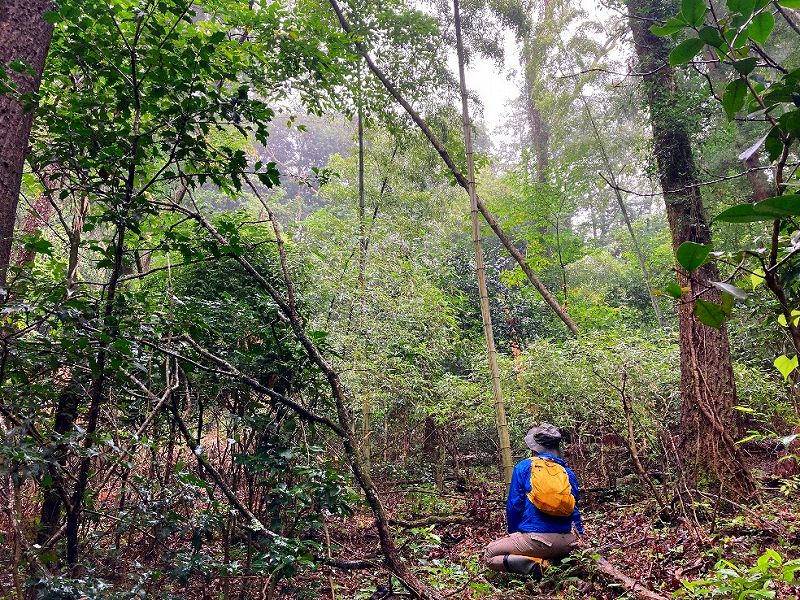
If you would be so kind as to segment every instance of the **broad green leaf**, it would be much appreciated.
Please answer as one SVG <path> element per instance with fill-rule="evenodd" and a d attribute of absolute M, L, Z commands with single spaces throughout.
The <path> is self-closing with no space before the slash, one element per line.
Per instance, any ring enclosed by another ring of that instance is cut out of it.
<path fill-rule="evenodd" d="M 703 264 L 706 260 L 711 250 L 711 245 L 698 244 L 694 242 L 688 241 L 681 244 L 675 253 L 677 262 L 687 271 L 691 272 Z"/>
<path fill-rule="evenodd" d="M 700 29 L 698 33 L 699 38 L 708 44 L 716 48 L 720 48 L 726 43 L 715 27 L 707 26 Z"/>
<path fill-rule="evenodd" d="M 669 64 L 672 66 L 688 63 L 703 49 L 704 45 L 703 39 L 695 38 L 690 38 L 677 45 L 669 54 Z"/>
<path fill-rule="evenodd" d="M 747 292 L 746 292 L 737 286 L 724 282 L 710 282 L 712 286 L 720 290 L 729 294 L 735 298 L 741 300 L 745 300 L 748 296 Z"/>
<path fill-rule="evenodd" d="M 676 282 L 672 282 L 664 288 L 664 292 L 669 295 L 676 299 L 680 299 L 682 295 L 683 291 L 680 285 Z"/>
<path fill-rule="evenodd" d="M 681 14 L 688 22 L 698 28 L 703 22 L 707 9 L 705 0 L 681 0 Z"/>
<path fill-rule="evenodd" d="M 655 35 L 661 37 L 665 37 L 676 33 L 685 29 L 688 25 L 684 20 L 678 17 L 672 17 L 663 25 L 654 25 L 650 27 L 650 31 Z"/>
<path fill-rule="evenodd" d="M 750 39 L 760 44 L 765 44 L 775 26 L 775 19 L 771 12 L 762 12 L 755 16 L 752 22 L 748 27 L 748 35 Z"/>
<path fill-rule="evenodd" d="M 716 217 L 718 221 L 733 222 L 739 223 L 763 221 L 769 221 L 787 217 L 800 215 L 800 195 L 796 194 L 784 194 L 786 195 L 769 198 L 756 204 L 741 204 L 728 209 Z"/>
<path fill-rule="evenodd" d="M 726 319 L 726 314 L 721 305 L 700 299 L 696 299 L 693 312 L 700 322 L 708 326 L 715 328 L 720 328 Z"/>
<path fill-rule="evenodd" d="M 735 115 L 744 105 L 748 89 L 744 80 L 740 79 L 736 79 L 728 84 L 724 93 L 722 103 L 725 111 L 729 119 L 733 119 Z"/>
<path fill-rule="evenodd" d="M 755 0 L 727 0 L 726 4 L 732 12 L 741 14 L 748 18 L 752 14 L 755 8 Z"/>
<path fill-rule="evenodd" d="M 757 210 L 771 215 L 776 218 L 800 215 L 800 194 L 783 194 L 785 195 L 772 197 L 764 200 L 754 205 Z"/>
<path fill-rule="evenodd" d="M 763 269 L 758 269 L 753 271 L 749 276 L 750 283 L 753 290 L 757 289 L 758 286 L 764 283 L 765 279 L 764 277 L 764 273 Z"/>
<path fill-rule="evenodd" d="M 790 110 L 781 115 L 779 121 L 780 127 L 787 133 L 791 134 L 796 137 L 796 136 L 800 135 L 800 110 L 794 109 L 795 110 Z"/>
<path fill-rule="evenodd" d="M 730 208 L 717 215 L 716 220 L 725 222 L 738 223 L 743 223 L 770 220 L 775 220 L 771 216 L 756 212 L 754 204 L 742 204 Z"/>
<path fill-rule="evenodd" d="M 791 312 L 791 317 L 793 325 L 796 326 L 800 323 L 800 310 L 793 309 Z M 780 314 L 777 320 L 779 324 L 783 327 L 788 327 L 788 322 L 786 317 L 784 314 Z"/>
<path fill-rule="evenodd" d="M 746 76 L 750 74 L 753 71 L 757 64 L 757 59 L 753 57 L 749 57 L 744 59 L 736 61 L 733 64 L 734 67 L 741 75 Z"/>
<path fill-rule="evenodd" d="M 777 126 L 772 128 L 765 141 L 764 147 L 768 154 L 769 159 L 771 162 L 777 160 L 784 150 L 784 146 L 779 128 Z"/>
<path fill-rule="evenodd" d="M 783 376 L 785 380 L 788 380 L 789 375 L 798 367 L 798 357 L 796 356 L 790 358 L 785 355 L 781 355 L 774 360 L 774 366 Z"/>
<path fill-rule="evenodd" d="M 720 304 L 723 311 L 727 318 L 732 316 L 733 309 L 735 302 L 735 298 L 732 294 L 724 291 L 721 295 L 721 300 Z"/>
<path fill-rule="evenodd" d="M 800 0 L 778 0 L 778 4 L 784 7 L 789 8 L 800 9 Z"/>
<path fill-rule="evenodd" d="M 52 255 L 54 250 L 53 244 L 48 240 L 42 237 L 38 234 L 31 234 L 24 236 L 22 240 L 25 250 L 29 252 Z"/>

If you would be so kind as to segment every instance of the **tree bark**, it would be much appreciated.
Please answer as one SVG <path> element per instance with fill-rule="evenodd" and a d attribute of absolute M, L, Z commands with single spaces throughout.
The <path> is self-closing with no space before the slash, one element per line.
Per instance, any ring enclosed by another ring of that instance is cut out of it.
<path fill-rule="evenodd" d="M 468 189 L 471 207 L 471 219 L 480 305 L 491 378 L 502 471 L 506 485 L 510 484 L 513 471 L 513 464 L 504 402 L 502 394 L 496 348 L 494 339 L 491 312 L 489 303 L 481 238 L 481 228 L 475 184 L 475 172 L 472 140 L 465 75 L 464 54 L 461 31 L 461 20 L 458 0 L 453 0 L 456 39 L 463 125 L 468 176 Z"/>
<path fill-rule="evenodd" d="M 364 139 L 363 108 L 359 105 L 357 118 L 358 140 L 358 210 L 359 232 L 358 281 L 359 305 L 359 335 L 362 339 L 366 339 L 366 333 L 364 329 L 366 306 L 366 268 L 368 244 L 367 235 L 365 186 L 364 169 Z M 362 451 L 366 469 L 369 469 L 371 458 L 371 428 L 370 419 L 371 411 L 369 393 L 369 389 L 363 389 L 361 398 L 362 406 Z"/>
<path fill-rule="evenodd" d="M 530 43 L 527 39 L 523 46 L 523 55 L 525 75 L 525 84 L 524 88 L 526 113 L 529 127 L 530 142 L 536 163 L 536 181 L 540 183 L 546 183 L 549 165 L 549 150 L 550 128 L 547 123 L 543 120 L 540 108 L 538 107 L 535 95 L 535 75 L 533 71 L 533 62 L 530 55 L 532 51 Z M 546 10 L 544 6 L 540 18 L 544 19 Z"/>
<path fill-rule="evenodd" d="M 0 0 L 0 69 L 5 70 L 16 89 L 12 93 L 0 94 L 0 288 L 5 288 L 24 164 L 28 151 L 29 138 L 35 111 L 30 105 L 40 86 L 42 74 L 52 35 L 53 25 L 44 19 L 44 14 L 54 6 L 49 0 Z M 22 61 L 32 72 L 18 73 L 9 66 L 16 61 Z"/>
<path fill-rule="evenodd" d="M 703 325 L 693 314 L 695 298 L 701 295 L 708 301 L 719 302 L 719 293 L 714 289 L 705 292 L 708 282 L 719 280 L 716 263 L 710 262 L 693 272 L 691 276 L 678 266 L 678 283 L 688 289 L 679 305 L 679 331 L 681 382 L 681 407 L 680 430 L 681 452 L 694 480 L 706 474 L 720 483 L 728 494 L 743 498 L 752 497 L 756 486 L 744 464 L 740 450 L 735 441 L 740 429 L 734 409 L 736 390 L 731 362 L 727 332 L 724 326 L 718 329 Z M 705 216 L 688 129 L 681 111 L 674 71 L 667 63 L 672 41 L 654 36 L 648 29 L 654 19 L 661 21 L 679 10 L 674 0 L 626 0 L 634 43 L 642 72 L 649 73 L 644 77 L 646 97 L 649 104 L 654 147 L 673 245 L 676 250 L 684 241 L 711 244 L 711 234 Z"/>

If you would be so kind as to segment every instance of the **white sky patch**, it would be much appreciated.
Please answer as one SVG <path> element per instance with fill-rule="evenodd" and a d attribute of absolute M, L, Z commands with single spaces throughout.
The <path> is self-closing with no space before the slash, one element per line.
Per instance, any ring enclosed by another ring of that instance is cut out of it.
<path fill-rule="evenodd" d="M 516 137 L 516 133 L 508 130 L 507 124 L 512 102 L 520 95 L 522 86 L 522 75 L 519 46 L 510 30 L 503 30 L 503 45 L 505 57 L 504 64 L 500 68 L 493 60 L 475 55 L 466 70 L 466 81 L 469 92 L 480 99 L 483 113 L 471 114 L 471 119 L 482 121 L 496 142 L 510 141 Z M 580 0 L 581 6 L 590 19 L 606 20 L 612 12 L 591 0 Z M 454 47 L 448 57 L 448 65 L 453 73 L 457 74 L 457 59 Z"/>

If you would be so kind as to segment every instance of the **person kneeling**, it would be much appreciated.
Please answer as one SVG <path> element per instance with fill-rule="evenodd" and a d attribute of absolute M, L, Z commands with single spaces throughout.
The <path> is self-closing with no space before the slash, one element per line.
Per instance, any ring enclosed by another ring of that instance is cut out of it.
<path fill-rule="evenodd" d="M 543 423 L 531 429 L 525 437 L 526 445 L 533 451 L 533 456 L 518 463 L 515 467 L 510 485 L 507 502 L 507 517 L 508 535 L 492 542 L 486 548 L 483 561 L 494 571 L 540 576 L 549 559 L 563 558 L 578 546 L 578 537 L 573 532 L 573 525 L 578 534 L 584 533 L 577 503 L 579 492 L 577 478 L 562 459 L 560 450 L 561 434 L 553 425 Z"/>

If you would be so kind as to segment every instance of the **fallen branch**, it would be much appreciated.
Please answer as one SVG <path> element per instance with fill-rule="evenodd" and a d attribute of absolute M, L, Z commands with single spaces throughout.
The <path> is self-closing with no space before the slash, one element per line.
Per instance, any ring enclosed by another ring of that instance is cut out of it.
<path fill-rule="evenodd" d="M 619 582 L 625 589 L 636 597 L 648 600 L 668 600 L 667 597 L 654 592 L 645 587 L 642 583 L 624 574 L 610 563 L 607 559 L 600 557 L 597 561 L 596 565 L 598 570 L 609 577 L 614 579 Z"/>

